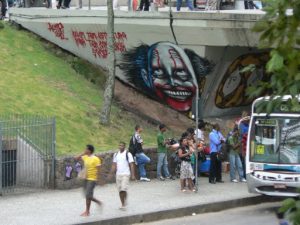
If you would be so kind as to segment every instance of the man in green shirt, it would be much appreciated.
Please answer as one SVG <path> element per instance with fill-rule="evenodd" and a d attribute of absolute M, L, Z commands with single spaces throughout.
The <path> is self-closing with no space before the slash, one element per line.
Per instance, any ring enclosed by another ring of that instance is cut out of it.
<path fill-rule="evenodd" d="M 239 133 L 238 128 L 234 128 L 234 129 L 231 134 L 228 138 L 228 142 L 230 151 L 229 153 L 230 165 L 230 174 L 231 182 L 237 183 L 238 182 L 236 178 L 236 171 L 238 172 L 240 180 L 240 182 L 246 182 L 246 180 L 244 178 L 243 168 L 242 165 L 241 160 L 239 156 L 240 146 L 239 137 Z"/>
<path fill-rule="evenodd" d="M 164 133 L 165 133 L 167 129 L 165 125 L 164 124 L 160 124 L 159 126 L 159 130 L 160 130 L 157 136 L 157 143 L 158 147 L 157 150 L 158 154 L 157 173 L 157 178 L 161 180 L 165 180 L 165 178 L 170 179 L 171 177 L 168 168 L 167 152 L 167 148 L 168 140 L 165 139 Z M 161 172 L 161 168 L 163 168 L 163 173 L 165 177 L 162 176 Z"/>

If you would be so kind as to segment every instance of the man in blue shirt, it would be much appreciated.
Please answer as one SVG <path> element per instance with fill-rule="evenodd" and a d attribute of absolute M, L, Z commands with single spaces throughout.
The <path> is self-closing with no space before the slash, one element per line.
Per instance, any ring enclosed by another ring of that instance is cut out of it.
<path fill-rule="evenodd" d="M 221 150 L 222 144 L 223 143 L 225 142 L 225 139 L 221 133 L 219 124 L 215 124 L 214 126 L 213 124 L 213 129 L 209 135 L 210 145 L 210 157 L 211 161 L 210 168 L 209 183 L 214 184 L 217 182 L 222 183 L 223 183 L 222 178 L 222 163 L 218 158 L 217 156 L 220 150 Z"/>

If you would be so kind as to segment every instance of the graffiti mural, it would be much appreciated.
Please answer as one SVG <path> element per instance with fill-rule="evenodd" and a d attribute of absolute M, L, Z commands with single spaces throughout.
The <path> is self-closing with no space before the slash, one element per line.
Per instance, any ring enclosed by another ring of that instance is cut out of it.
<path fill-rule="evenodd" d="M 143 44 L 129 50 L 122 55 L 121 63 L 119 65 L 127 80 L 139 90 L 151 97 L 168 105 L 174 109 L 183 112 L 189 111 L 192 106 L 192 101 L 196 92 L 196 81 L 199 85 L 200 93 L 202 92 L 205 82 L 206 77 L 212 70 L 214 65 L 206 59 L 199 56 L 193 50 L 187 49 L 183 49 L 173 43 L 167 42 L 159 42 L 152 45 Z"/>
<path fill-rule="evenodd" d="M 254 99 L 250 99 L 246 94 L 246 90 L 248 86 L 254 85 L 260 80 L 264 81 L 268 81 L 269 77 L 266 73 L 265 66 L 269 58 L 269 53 L 251 53 L 240 56 L 232 62 L 228 68 L 223 76 L 222 80 L 218 87 L 215 100 L 215 105 L 221 109 L 228 108 L 246 106 L 252 103 Z M 256 69 L 252 72 L 246 72 L 242 73 L 241 70 L 251 64 L 255 65 Z"/>
<path fill-rule="evenodd" d="M 107 40 L 108 36 L 106 32 L 90 32 L 76 31 L 72 31 L 72 37 L 78 48 L 80 47 L 84 48 L 88 45 L 90 47 L 95 58 L 106 59 L 108 56 L 108 49 L 107 51 L 108 45 Z M 125 32 L 116 32 L 114 33 L 115 45 L 115 49 L 116 53 L 121 53 L 126 51 L 125 41 L 127 40 L 127 36 Z"/>
<path fill-rule="evenodd" d="M 62 40 L 67 40 L 69 39 L 65 37 L 64 26 L 62 23 L 48 23 L 48 30 L 54 34 L 55 36 L 56 37 Z"/>

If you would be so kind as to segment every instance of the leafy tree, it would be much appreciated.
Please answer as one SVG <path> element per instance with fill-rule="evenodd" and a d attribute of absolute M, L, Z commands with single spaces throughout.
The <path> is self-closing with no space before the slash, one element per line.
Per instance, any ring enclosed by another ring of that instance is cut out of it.
<path fill-rule="evenodd" d="M 266 70 L 270 77 L 270 82 L 265 82 L 261 81 L 258 85 L 249 88 L 247 91 L 251 98 L 261 96 L 265 93 L 270 94 L 273 100 L 261 106 L 263 108 L 269 112 L 278 104 L 280 104 L 281 98 L 274 99 L 275 96 L 291 95 L 292 99 L 288 102 L 291 110 L 300 110 L 300 106 L 296 97 L 300 92 L 300 0 L 264 0 L 264 10 L 266 13 L 262 19 L 256 23 L 253 29 L 256 32 L 260 33 L 260 48 L 267 49 L 271 49 L 270 54 L 270 59 L 266 66 Z"/>
<path fill-rule="evenodd" d="M 271 49 L 270 54 L 270 59 L 266 65 L 266 69 L 270 77 L 270 82 L 264 82 L 262 81 L 256 86 L 251 87 L 247 90 L 250 97 L 256 97 L 260 96 L 264 93 L 271 93 L 271 97 L 273 100 L 261 106 L 261 109 L 265 109 L 269 112 L 281 102 L 281 98 L 274 99 L 275 96 L 291 95 L 292 99 L 288 102 L 291 110 L 300 110 L 300 108 L 297 97 L 300 93 L 300 0 L 264 0 L 265 6 L 264 10 L 266 13 L 264 17 L 254 25 L 253 31 L 260 33 L 260 48 L 267 49 Z M 283 202 L 280 212 L 286 213 L 288 219 L 295 225 L 300 225 L 300 200 L 288 199 Z"/>

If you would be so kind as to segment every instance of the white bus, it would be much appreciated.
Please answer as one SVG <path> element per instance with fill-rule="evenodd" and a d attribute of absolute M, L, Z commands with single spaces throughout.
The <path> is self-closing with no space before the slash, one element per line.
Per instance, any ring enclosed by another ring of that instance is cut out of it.
<path fill-rule="evenodd" d="M 252 112 L 248 135 L 246 161 L 246 172 L 248 187 L 250 193 L 258 193 L 273 196 L 299 196 L 300 180 L 300 111 L 291 111 L 288 106 L 287 100 L 291 98 L 290 96 L 284 96 L 279 106 L 276 107 L 270 114 L 257 112 L 258 105 L 265 101 L 270 101 L 269 97 L 260 98 L 254 101 L 252 108 Z"/>

